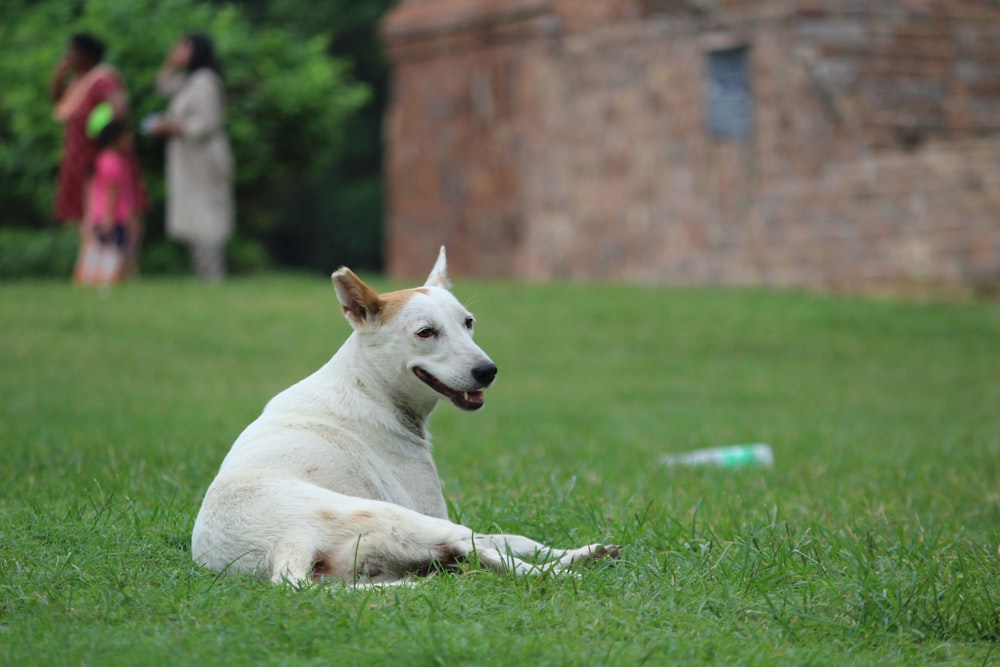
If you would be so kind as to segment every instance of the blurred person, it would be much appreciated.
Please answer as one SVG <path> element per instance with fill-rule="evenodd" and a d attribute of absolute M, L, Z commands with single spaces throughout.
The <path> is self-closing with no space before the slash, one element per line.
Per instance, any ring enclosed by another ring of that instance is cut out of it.
<path fill-rule="evenodd" d="M 112 116 L 126 118 L 128 111 L 128 93 L 123 79 L 113 67 L 104 63 L 105 44 L 89 33 L 75 33 L 70 37 L 66 51 L 52 73 L 50 91 L 55 105 L 53 113 L 54 118 L 65 125 L 63 148 L 59 170 L 54 214 L 57 221 L 76 224 L 81 221 L 85 212 L 85 199 L 87 186 L 98 150 L 97 144 L 87 132 L 87 122 L 96 108 L 104 102 L 111 106 Z M 130 149 L 128 157 L 129 166 L 133 173 L 137 199 L 137 211 L 144 212 L 148 204 L 135 151 Z"/>
<path fill-rule="evenodd" d="M 86 212 L 81 229 L 82 242 L 74 274 L 74 282 L 105 287 L 118 282 L 126 276 L 130 245 L 135 244 L 138 225 L 137 189 L 129 158 L 133 148 L 133 135 L 127 121 L 122 118 L 112 118 L 98 131 L 97 142 L 100 150 L 95 161 L 94 173 L 90 182 Z"/>
<path fill-rule="evenodd" d="M 229 141 L 225 128 L 225 99 L 223 74 L 210 38 L 203 34 L 187 34 L 172 47 L 156 78 L 157 91 L 170 99 L 167 114 L 146 120 L 145 129 L 151 134 L 167 137 L 166 166 L 167 175 L 166 228 L 168 237 L 188 245 L 192 263 L 197 274 L 205 280 L 218 281 L 226 276 L 225 245 L 233 233 L 234 221 L 233 182 L 233 160 Z"/>

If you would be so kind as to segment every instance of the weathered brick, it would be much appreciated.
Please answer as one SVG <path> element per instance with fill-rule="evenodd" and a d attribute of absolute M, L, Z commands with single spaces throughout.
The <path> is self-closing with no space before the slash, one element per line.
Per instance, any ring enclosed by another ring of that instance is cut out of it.
<path fill-rule="evenodd" d="M 382 29 L 393 65 L 394 102 L 386 123 L 386 181 L 389 194 L 387 262 L 394 275 L 420 276 L 438 244 L 448 244 L 455 273 L 547 279 L 603 278 L 641 281 L 756 283 L 831 289 L 884 289 L 906 283 L 980 285 L 991 276 L 1000 279 L 1000 70 L 997 53 L 1000 12 L 994 3 L 974 1 L 732 0 L 696 4 L 669 0 L 516 0 L 410 0 L 388 16 Z M 746 141 L 717 141 L 707 133 L 704 95 L 707 50 L 744 44 L 749 47 L 755 126 Z"/>

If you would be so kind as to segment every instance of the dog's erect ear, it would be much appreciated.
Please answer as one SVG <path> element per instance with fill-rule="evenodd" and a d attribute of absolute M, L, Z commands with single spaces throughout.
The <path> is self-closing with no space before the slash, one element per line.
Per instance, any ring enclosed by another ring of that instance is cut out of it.
<path fill-rule="evenodd" d="M 382 301 L 378 294 L 367 285 L 348 268 L 342 267 L 333 274 L 331 278 L 344 313 L 351 326 L 356 329 L 376 323 L 381 312 Z"/>
<path fill-rule="evenodd" d="M 447 272 L 447 264 L 445 247 L 441 246 L 437 260 L 425 284 L 426 287 L 441 287 L 445 289 L 451 289 L 451 284 Z"/>

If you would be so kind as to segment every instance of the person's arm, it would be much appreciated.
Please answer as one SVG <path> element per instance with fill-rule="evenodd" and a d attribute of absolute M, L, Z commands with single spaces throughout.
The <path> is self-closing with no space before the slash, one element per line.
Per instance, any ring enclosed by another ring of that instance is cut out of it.
<path fill-rule="evenodd" d="M 224 122 L 224 100 L 220 82 L 217 76 L 204 69 L 188 76 L 189 91 L 185 95 L 196 101 L 190 114 L 181 119 L 177 118 L 164 119 L 151 133 L 163 136 L 182 136 L 195 140 L 200 140 L 210 136 L 221 128 Z"/>
<path fill-rule="evenodd" d="M 165 65 L 157 74 L 155 82 L 155 87 L 158 93 L 165 97 L 171 97 L 177 93 L 183 87 L 185 76 L 184 72 L 168 68 Z"/>
<path fill-rule="evenodd" d="M 107 184 L 106 208 L 102 216 L 103 220 L 99 221 L 99 227 L 103 238 L 111 238 L 114 232 L 115 220 L 119 197 L 121 196 L 121 189 L 120 184 L 116 179 Z"/>
<path fill-rule="evenodd" d="M 53 71 L 50 81 L 50 95 L 53 102 L 58 102 L 62 97 L 67 87 L 66 79 L 70 71 L 70 65 L 68 57 L 64 55 L 57 64 Z"/>
<path fill-rule="evenodd" d="M 182 135 L 182 126 L 180 122 L 172 119 L 162 118 L 148 130 L 148 134 L 155 136 L 172 137 Z"/>
<path fill-rule="evenodd" d="M 184 86 L 187 76 L 185 69 L 190 56 L 188 47 L 184 41 L 176 43 L 166 58 L 156 76 L 155 85 L 157 92 L 166 97 L 174 97 Z M 182 130 L 180 123 L 176 119 L 161 118 L 156 124 L 149 128 L 148 133 L 155 136 L 171 137 L 180 135 Z"/>
<path fill-rule="evenodd" d="M 157 74 L 155 83 L 157 91 L 163 96 L 170 97 L 177 93 L 183 86 L 186 75 L 186 65 L 190 58 L 190 47 L 183 40 L 174 45 Z"/>

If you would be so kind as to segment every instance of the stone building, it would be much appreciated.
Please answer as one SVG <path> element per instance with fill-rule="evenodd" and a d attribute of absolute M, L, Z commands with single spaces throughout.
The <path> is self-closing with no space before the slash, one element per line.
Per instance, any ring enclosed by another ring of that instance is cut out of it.
<path fill-rule="evenodd" d="M 454 274 L 648 282 L 785 285 L 830 290 L 881 290 L 911 286 L 984 287 L 1000 284 L 1000 3 L 988 0 L 405 0 L 384 18 L 381 28 L 393 75 L 391 106 L 386 119 L 387 269 L 396 276 L 421 276 L 441 243 L 447 244 Z"/>

